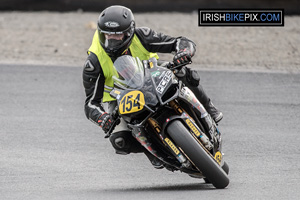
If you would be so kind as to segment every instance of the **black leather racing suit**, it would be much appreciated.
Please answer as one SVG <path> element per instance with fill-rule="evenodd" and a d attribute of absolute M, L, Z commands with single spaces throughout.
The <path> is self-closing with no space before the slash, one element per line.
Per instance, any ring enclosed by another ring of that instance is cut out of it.
<path fill-rule="evenodd" d="M 85 113 L 87 118 L 98 125 L 97 120 L 105 111 L 102 105 L 102 101 L 103 95 L 105 78 L 99 61 L 96 55 L 92 53 L 90 53 L 85 63 L 83 71 L 83 84 L 85 88 L 86 97 L 85 106 Z M 191 41 L 186 38 L 182 37 L 177 37 L 177 38 L 162 34 L 163 33 L 158 33 L 149 28 L 144 27 L 142 28 L 136 28 L 135 33 L 139 39 L 146 50 L 150 52 L 157 53 L 155 52 L 164 53 L 176 53 L 184 49 L 188 50 L 193 56 L 195 52 L 195 44 Z M 130 55 L 129 49 L 125 54 Z M 116 58 L 112 58 L 113 62 Z"/>

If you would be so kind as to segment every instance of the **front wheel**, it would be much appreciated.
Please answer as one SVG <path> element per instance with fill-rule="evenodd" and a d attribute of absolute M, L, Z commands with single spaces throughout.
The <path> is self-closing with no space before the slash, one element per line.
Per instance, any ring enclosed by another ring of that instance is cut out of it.
<path fill-rule="evenodd" d="M 229 172 L 229 168 L 228 164 L 224 161 L 224 166 L 223 164 L 222 168 L 228 176 Z M 212 183 L 206 178 L 204 178 L 205 183 Z"/>
<path fill-rule="evenodd" d="M 222 189 L 228 186 L 229 182 L 229 178 L 225 172 L 217 163 L 203 148 L 182 123 L 181 121 L 175 120 L 168 126 L 167 131 L 169 135 L 174 141 L 184 152 L 194 164 L 212 184 L 218 189 Z"/>

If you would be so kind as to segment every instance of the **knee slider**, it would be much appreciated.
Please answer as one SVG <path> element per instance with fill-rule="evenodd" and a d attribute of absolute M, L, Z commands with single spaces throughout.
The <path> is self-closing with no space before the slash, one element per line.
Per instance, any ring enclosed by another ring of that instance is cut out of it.
<path fill-rule="evenodd" d="M 142 147 L 132 136 L 130 131 L 120 131 L 112 134 L 109 139 L 115 149 L 117 154 L 123 154 L 125 155 L 131 153 L 136 153 L 141 152 Z"/>
<path fill-rule="evenodd" d="M 117 148 L 122 149 L 124 148 L 126 143 L 124 139 L 125 138 L 119 137 L 114 140 L 114 144 L 115 144 Z"/>
<path fill-rule="evenodd" d="M 126 131 L 119 131 L 121 132 L 116 132 L 111 135 L 110 138 L 109 138 L 112 145 L 115 149 L 117 154 L 129 154 L 129 143 L 126 135 Z"/>

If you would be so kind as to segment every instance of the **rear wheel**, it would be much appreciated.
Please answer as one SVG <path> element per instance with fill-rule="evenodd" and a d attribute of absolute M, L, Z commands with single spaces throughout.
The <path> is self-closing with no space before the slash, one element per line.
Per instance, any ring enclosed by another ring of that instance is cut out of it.
<path fill-rule="evenodd" d="M 221 189 L 226 187 L 229 183 L 229 179 L 225 171 L 217 163 L 203 148 L 182 123 L 181 121 L 175 120 L 168 126 L 167 131 L 169 135 L 174 141 L 184 152 L 194 164 L 203 174 L 216 188 Z"/>

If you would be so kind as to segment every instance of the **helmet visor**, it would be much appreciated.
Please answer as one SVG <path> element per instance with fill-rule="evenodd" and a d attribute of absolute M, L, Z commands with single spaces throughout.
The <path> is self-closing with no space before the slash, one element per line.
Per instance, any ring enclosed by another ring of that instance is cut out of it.
<path fill-rule="evenodd" d="M 119 34 L 111 34 L 105 33 L 103 34 L 104 36 L 104 41 L 103 43 L 105 48 L 112 49 L 113 49 L 117 48 L 123 44 L 124 35 L 123 33 Z"/>
<path fill-rule="evenodd" d="M 130 39 L 131 39 L 130 36 L 131 36 L 130 32 L 126 31 L 127 32 L 115 32 L 99 31 L 99 39 L 102 46 L 107 50 L 112 52 L 117 51 L 122 48 L 125 44 L 127 44 Z"/>

